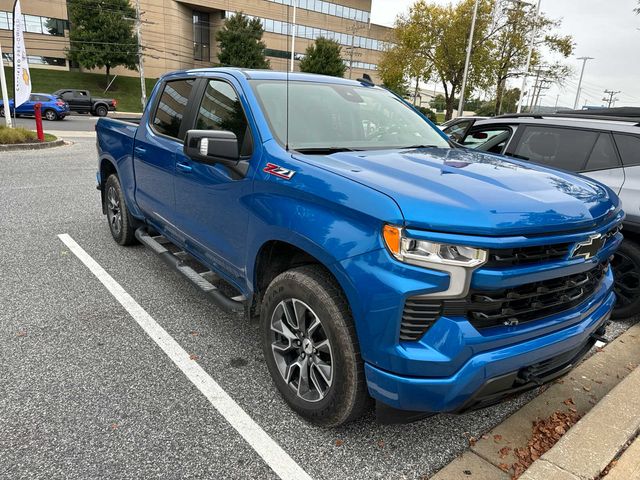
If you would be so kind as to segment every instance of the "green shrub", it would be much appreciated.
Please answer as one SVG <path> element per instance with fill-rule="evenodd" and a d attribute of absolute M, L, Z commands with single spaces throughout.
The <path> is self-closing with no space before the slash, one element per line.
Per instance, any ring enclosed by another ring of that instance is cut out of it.
<path fill-rule="evenodd" d="M 437 117 L 435 112 L 428 108 L 420 106 L 416 106 L 417 110 L 418 110 L 430 120 L 435 123 L 437 123 Z"/>
<path fill-rule="evenodd" d="M 37 135 L 36 133 L 21 127 L 13 128 L 9 128 L 5 126 L 0 126 L 0 144 L 9 144 L 30 143 L 37 142 Z"/>

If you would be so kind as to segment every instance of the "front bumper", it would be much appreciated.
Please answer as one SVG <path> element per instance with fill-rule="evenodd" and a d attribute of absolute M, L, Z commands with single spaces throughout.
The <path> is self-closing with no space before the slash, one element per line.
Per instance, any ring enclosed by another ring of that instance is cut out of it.
<path fill-rule="evenodd" d="M 463 367 L 452 376 L 441 378 L 427 378 L 400 376 L 377 368 L 369 363 L 364 366 L 370 394 L 376 399 L 396 409 L 424 412 L 459 412 L 489 405 L 497 402 L 506 396 L 535 387 L 542 382 L 547 382 L 565 373 L 575 365 L 595 342 L 594 335 L 607 322 L 616 297 L 611 291 L 607 291 L 604 300 L 579 323 L 548 335 L 473 356 Z M 554 367 L 526 380 L 527 369 L 547 364 Z"/>

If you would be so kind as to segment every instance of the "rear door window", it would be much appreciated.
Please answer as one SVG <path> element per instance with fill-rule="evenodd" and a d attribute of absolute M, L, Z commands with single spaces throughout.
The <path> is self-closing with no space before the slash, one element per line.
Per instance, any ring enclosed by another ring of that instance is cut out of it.
<path fill-rule="evenodd" d="M 615 142 L 622 158 L 623 166 L 629 166 L 640 165 L 640 136 L 621 134 L 614 134 Z"/>
<path fill-rule="evenodd" d="M 589 158 L 584 171 L 592 171 L 617 168 L 620 167 L 619 159 L 614 146 L 610 133 L 601 133 L 598 138 Z"/>
<path fill-rule="evenodd" d="M 599 132 L 565 128 L 527 125 L 522 128 L 522 132 L 513 155 L 518 158 L 574 172 L 583 170 L 599 136 Z"/>
<path fill-rule="evenodd" d="M 154 130 L 160 134 L 182 140 L 184 139 L 180 135 L 181 125 L 187 110 L 187 105 L 194 83 L 193 79 L 180 80 L 170 81 L 165 84 L 162 94 L 158 102 L 152 123 Z"/>

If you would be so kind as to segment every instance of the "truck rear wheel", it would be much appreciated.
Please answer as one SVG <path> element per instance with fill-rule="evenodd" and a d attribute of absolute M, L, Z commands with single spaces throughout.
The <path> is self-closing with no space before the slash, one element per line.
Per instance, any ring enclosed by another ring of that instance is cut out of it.
<path fill-rule="evenodd" d="M 113 174 L 109 176 L 105 185 L 105 203 L 108 222 L 111 233 L 115 241 L 119 244 L 125 246 L 135 243 L 135 221 L 129 213 L 117 175 Z"/>
<path fill-rule="evenodd" d="M 612 318 L 618 319 L 631 317 L 640 313 L 640 248 L 633 240 L 625 239 L 615 254 L 612 262 L 614 277 L 614 290 L 617 296 L 617 301 L 612 314 Z"/>
<path fill-rule="evenodd" d="M 292 409 L 311 422 L 323 426 L 338 426 L 360 417 L 372 402 L 367 392 L 362 360 L 349 307 L 342 291 L 330 274 L 320 266 L 311 265 L 291 269 L 281 274 L 272 281 L 267 290 L 261 307 L 261 321 L 265 359 L 272 378 L 282 396 Z"/>
<path fill-rule="evenodd" d="M 103 105 L 99 105 L 95 110 L 95 115 L 99 117 L 103 117 L 107 116 L 108 112 L 108 108 Z"/>

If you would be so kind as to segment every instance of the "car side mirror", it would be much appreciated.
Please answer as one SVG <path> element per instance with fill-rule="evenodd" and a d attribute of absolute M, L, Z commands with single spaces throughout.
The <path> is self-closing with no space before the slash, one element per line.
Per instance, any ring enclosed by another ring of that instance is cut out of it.
<path fill-rule="evenodd" d="M 190 158 L 195 161 L 206 163 L 221 163 L 230 166 L 236 165 L 240 159 L 239 147 L 236 135 L 232 132 L 228 131 L 206 130 L 189 130 L 186 134 L 184 142 L 184 153 Z"/>

